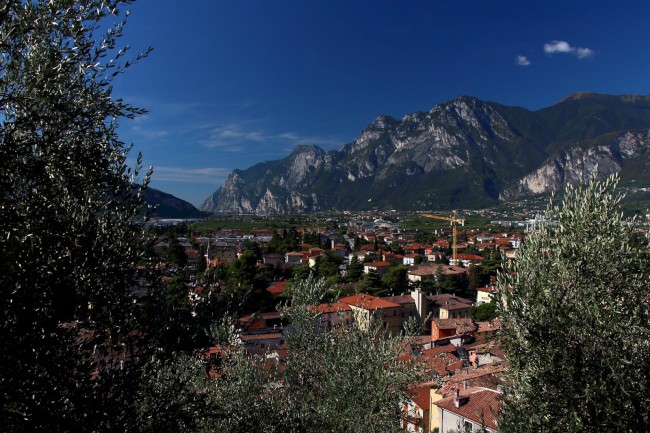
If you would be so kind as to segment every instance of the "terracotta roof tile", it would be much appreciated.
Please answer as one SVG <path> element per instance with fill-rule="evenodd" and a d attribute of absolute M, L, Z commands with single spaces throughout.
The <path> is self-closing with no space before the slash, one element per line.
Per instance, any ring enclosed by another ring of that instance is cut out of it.
<path fill-rule="evenodd" d="M 444 398 L 434 403 L 439 407 L 450 412 L 454 413 L 479 424 L 484 423 L 485 426 L 493 430 L 497 430 L 496 419 L 499 412 L 501 393 L 490 389 L 474 387 L 459 392 L 461 405 L 457 408 L 454 403 L 455 396 Z"/>
<path fill-rule="evenodd" d="M 317 312 L 322 313 L 333 313 L 337 312 L 350 311 L 352 310 L 349 304 L 339 301 L 331 304 L 324 303 L 312 308 Z"/>
<path fill-rule="evenodd" d="M 376 261 L 378 262 L 373 262 L 364 264 L 365 267 L 387 267 L 391 266 L 391 263 L 387 261 Z"/>
<path fill-rule="evenodd" d="M 267 286 L 266 291 L 270 293 L 274 297 L 279 295 L 283 293 L 286 289 L 286 288 L 289 283 L 288 281 L 280 281 L 272 283 L 268 288 Z"/>
<path fill-rule="evenodd" d="M 381 297 L 381 299 L 398 304 L 402 305 L 407 304 L 414 304 L 415 302 L 414 298 L 412 296 L 408 295 L 401 295 L 397 296 L 387 296 Z"/>
<path fill-rule="evenodd" d="M 484 258 L 481 256 L 472 254 L 458 253 L 457 255 L 457 259 L 460 260 L 478 261 L 482 261 Z"/>
<path fill-rule="evenodd" d="M 433 321 L 438 329 L 455 329 L 455 335 L 461 335 L 474 332 L 477 330 L 477 326 L 471 318 L 454 318 L 452 319 L 434 319 Z"/>
<path fill-rule="evenodd" d="M 366 294 L 359 294 L 339 299 L 339 301 L 347 304 L 368 310 L 373 310 L 385 308 L 391 308 L 400 307 L 400 305 L 396 303 L 391 302 Z"/>
<path fill-rule="evenodd" d="M 413 386 L 406 391 L 406 395 L 419 407 L 424 410 L 429 410 L 430 402 L 430 387 L 426 386 Z"/>

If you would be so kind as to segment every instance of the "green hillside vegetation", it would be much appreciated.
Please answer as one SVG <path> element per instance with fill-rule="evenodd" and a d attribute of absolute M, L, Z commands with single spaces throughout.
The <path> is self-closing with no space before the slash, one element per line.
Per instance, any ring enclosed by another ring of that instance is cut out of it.
<path fill-rule="evenodd" d="M 337 210 L 447 210 L 455 208 L 484 208 L 498 205 L 501 193 L 557 155 L 574 147 L 588 148 L 609 145 L 625 131 L 644 131 L 650 128 L 650 97 L 588 94 L 576 94 L 550 107 L 535 111 L 488 102 L 465 96 L 439 105 L 429 112 L 414 113 L 401 120 L 382 115 L 364 130 L 359 140 L 344 146 L 339 150 L 326 152 L 314 146 L 298 146 L 292 154 L 281 160 L 265 162 L 236 172 L 245 181 L 231 191 L 232 197 L 242 193 L 255 209 L 265 191 L 272 191 L 281 213 Z M 648 156 L 632 159 L 613 155 L 623 162 L 623 182 L 637 178 L 642 186 L 649 182 Z M 315 165 L 297 167 L 294 163 L 304 153 L 309 153 Z M 302 169 L 299 185 L 293 185 L 285 176 L 290 171 L 294 173 Z M 291 208 L 289 195 L 301 197 L 306 205 Z M 440 148 L 439 134 L 452 140 Z M 438 138 L 427 135 L 431 129 L 437 130 Z M 213 197 L 219 207 L 220 193 L 220 189 Z"/>

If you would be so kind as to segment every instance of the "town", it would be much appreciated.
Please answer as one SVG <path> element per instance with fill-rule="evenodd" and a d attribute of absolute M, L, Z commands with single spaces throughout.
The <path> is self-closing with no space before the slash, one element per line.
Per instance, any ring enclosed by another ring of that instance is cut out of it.
<path fill-rule="evenodd" d="M 398 360 L 415 362 L 424 374 L 425 380 L 411 384 L 405 394 L 401 425 L 406 431 L 421 432 L 474 431 L 496 431 L 501 395 L 501 376 L 508 362 L 496 334 L 501 324 L 495 310 L 496 277 L 503 261 L 515 258 L 527 232 L 543 221 L 538 211 L 532 210 L 528 219 L 492 219 L 495 215 L 483 210 L 485 227 L 464 227 L 465 220 L 455 216 L 415 215 L 416 219 L 432 222 L 431 230 L 404 229 L 400 221 L 410 217 L 393 213 L 330 215 L 308 218 L 310 228 L 300 227 L 296 219 L 287 217 L 221 216 L 205 221 L 157 220 L 150 223 L 150 232 L 155 234 L 153 246 L 160 260 L 157 265 L 166 284 L 180 286 L 192 305 L 204 302 L 208 287 L 244 300 L 234 320 L 236 348 L 249 356 L 281 364 L 287 357 L 285 338 L 292 324 L 281 312 L 281 305 L 292 302 L 292 285 L 310 278 L 322 280 L 326 291 L 323 302 L 313 305 L 314 327 L 320 332 L 343 331 L 354 323 L 362 330 L 398 337 L 406 342 Z M 227 351 L 221 344 L 196 349 L 204 355 L 214 377 L 220 377 L 215 361 Z M 415 332 L 405 336 L 409 323 L 416 323 Z M 647 233 L 647 225 L 640 223 L 639 233 Z"/>

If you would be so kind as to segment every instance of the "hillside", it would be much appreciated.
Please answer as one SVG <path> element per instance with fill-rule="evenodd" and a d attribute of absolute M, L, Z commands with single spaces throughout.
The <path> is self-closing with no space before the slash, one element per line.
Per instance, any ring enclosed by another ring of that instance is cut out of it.
<path fill-rule="evenodd" d="M 427 112 L 416 112 L 399 119 L 381 115 L 363 130 L 356 140 L 329 152 L 316 146 L 300 145 L 284 159 L 257 164 L 245 170 L 234 170 L 219 189 L 204 202 L 201 209 L 210 212 L 242 212 L 265 213 L 307 212 L 323 210 L 366 210 L 370 209 L 441 210 L 461 207 L 472 208 L 486 207 L 511 198 L 546 192 L 583 179 L 598 165 L 603 176 L 618 171 L 625 177 L 647 178 L 650 171 L 648 130 L 650 126 L 650 96 L 630 95 L 619 96 L 581 93 L 572 95 L 553 105 L 536 111 L 489 102 L 465 96 L 437 105 Z"/>

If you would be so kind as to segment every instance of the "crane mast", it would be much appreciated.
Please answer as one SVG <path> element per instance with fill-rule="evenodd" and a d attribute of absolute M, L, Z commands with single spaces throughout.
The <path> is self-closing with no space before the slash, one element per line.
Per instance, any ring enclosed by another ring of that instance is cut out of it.
<path fill-rule="evenodd" d="M 421 216 L 433 219 L 437 219 L 441 220 L 450 221 L 450 225 L 452 225 L 452 240 L 453 238 L 452 247 L 452 261 L 454 265 L 457 265 L 457 224 L 464 226 L 465 220 L 457 217 L 455 209 L 453 212 L 453 216 L 449 217 L 438 216 L 434 215 L 426 214 L 421 214 Z"/>

